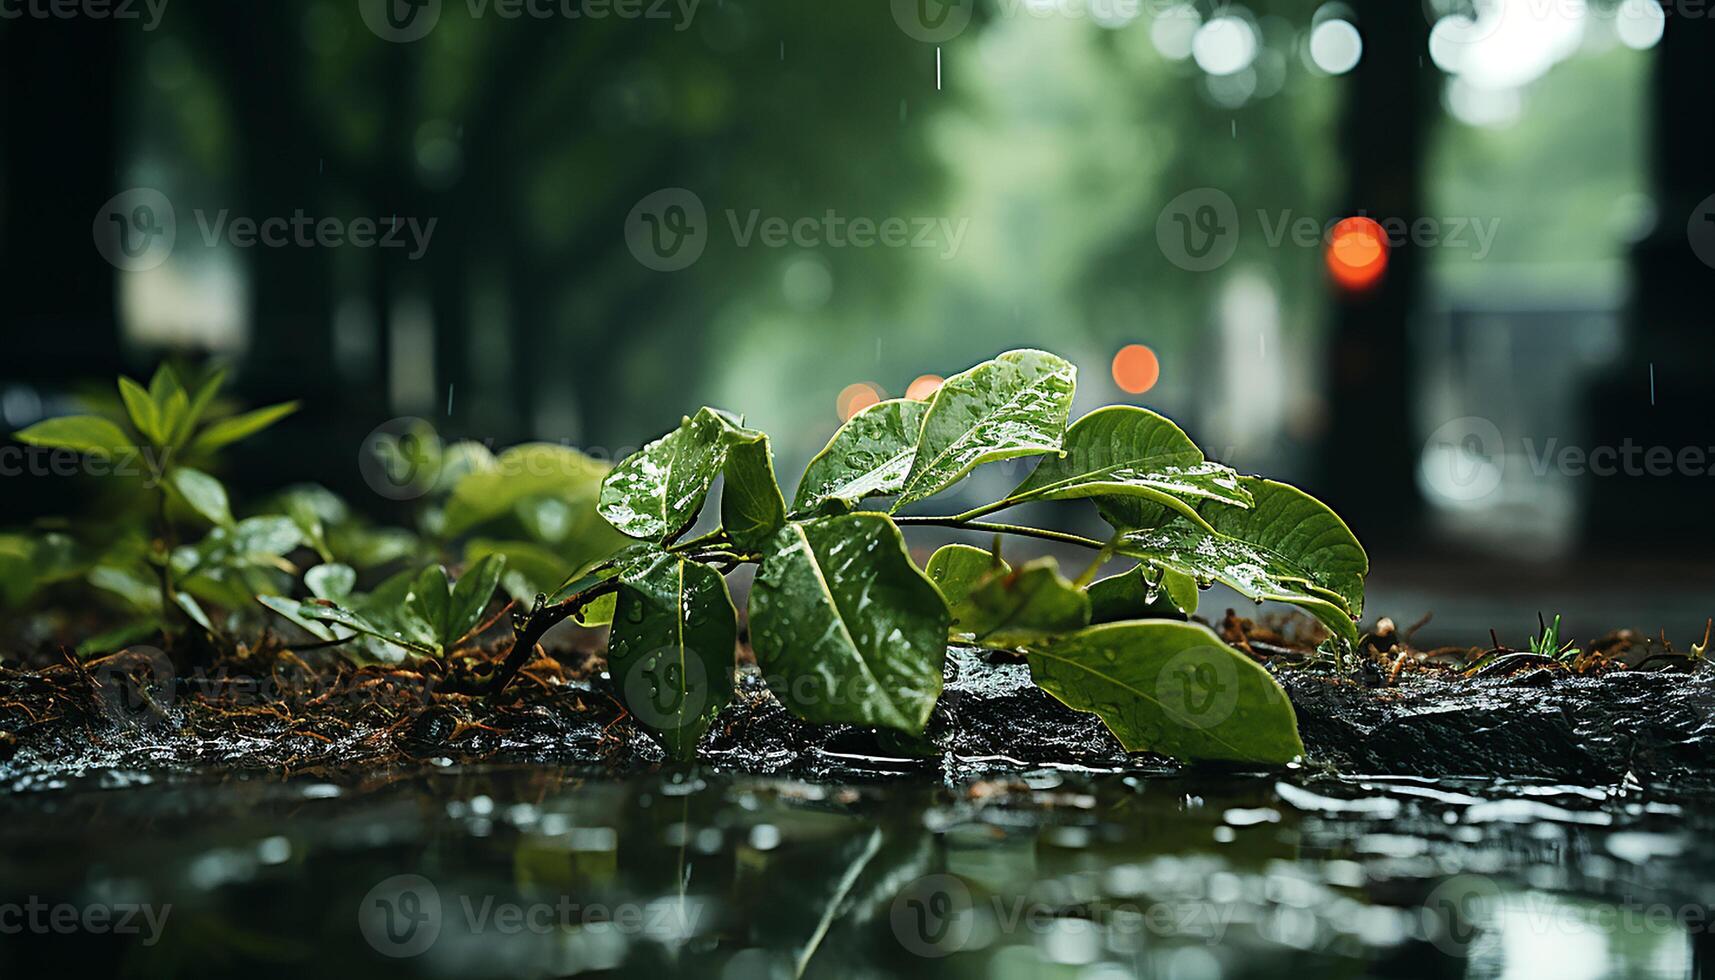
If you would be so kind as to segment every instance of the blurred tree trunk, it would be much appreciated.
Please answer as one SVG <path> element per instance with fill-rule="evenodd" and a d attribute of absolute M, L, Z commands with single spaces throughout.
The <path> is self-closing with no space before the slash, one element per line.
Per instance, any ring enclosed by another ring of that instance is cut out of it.
<path fill-rule="evenodd" d="M 1630 298 L 1626 316 L 1626 357 L 1586 392 L 1585 416 L 1592 447 L 1636 448 L 1634 472 L 1586 480 L 1585 529 L 1588 540 L 1605 544 L 1671 543 L 1676 549 L 1695 548 L 1713 537 L 1708 521 L 1690 521 L 1688 515 L 1706 513 L 1715 458 L 1715 416 L 1710 413 L 1710 373 L 1715 361 L 1715 321 L 1709 299 L 1715 292 L 1715 186 L 1708 162 L 1715 157 L 1715 105 L 1707 96 L 1715 82 L 1715 18 L 1670 15 L 1655 55 L 1649 110 L 1649 177 L 1656 216 L 1655 228 L 1633 248 Z M 1647 454 L 1652 447 L 1665 447 L 1674 457 L 1665 472 L 1649 472 Z M 1681 515 L 1677 523 L 1663 524 L 1670 515 Z M 1681 451 L 1696 452 L 1681 463 Z"/>
<path fill-rule="evenodd" d="M 117 80 L 121 67 L 120 23 L 110 19 L 23 18 L 8 22 L 0 32 L 0 56 L 8 94 L 4 108 L 4 200 L 0 202 L 0 283 L 4 286 L 9 368 L 5 373 L 51 383 L 113 375 L 121 363 L 116 270 L 97 252 L 92 230 L 97 213 L 108 199 L 125 189 L 118 165 Z"/>
<path fill-rule="evenodd" d="M 121 54 L 120 25 L 112 20 L 23 18 L 0 25 L 0 59 L 8 97 L 0 112 L 5 149 L 0 168 L 0 288 L 7 355 L 0 382 L 28 382 L 44 396 L 46 411 L 67 409 L 55 400 L 73 383 L 112 378 L 121 367 L 121 339 L 117 305 L 117 271 L 97 251 L 92 229 L 98 212 L 110 197 L 127 189 L 118 165 L 117 86 Z M 9 523 L 34 514 L 75 511 L 81 506 L 75 496 L 95 491 L 87 482 L 29 477 L 8 481 Z M 36 420 L 27 414 L 5 419 L 5 432 Z"/>
<path fill-rule="evenodd" d="M 1335 287 L 1329 370 L 1330 420 L 1323 448 L 1319 490 L 1365 541 L 1401 541 L 1419 533 L 1423 510 L 1415 476 L 1420 447 L 1411 407 L 1408 326 L 1420 299 L 1425 253 L 1408 242 L 1390 251 L 1385 276 L 1368 291 L 1353 293 Z M 1364 39 L 1363 60 L 1343 81 L 1345 96 L 1339 140 L 1347 175 L 1339 215 L 1415 221 L 1424 210 L 1424 164 L 1431 124 L 1437 113 L 1440 76 L 1428 59 L 1429 22 L 1421 4 L 1396 0 L 1359 0 L 1354 4 Z"/>

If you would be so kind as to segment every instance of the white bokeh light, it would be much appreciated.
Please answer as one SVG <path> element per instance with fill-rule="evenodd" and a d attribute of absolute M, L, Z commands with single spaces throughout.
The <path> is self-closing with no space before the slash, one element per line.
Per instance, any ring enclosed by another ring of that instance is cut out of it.
<path fill-rule="evenodd" d="M 1150 27 L 1151 42 L 1160 54 L 1171 60 L 1181 61 L 1191 56 L 1193 39 L 1202 23 L 1200 13 L 1189 4 L 1177 4 L 1163 10 L 1154 17 Z"/>
<path fill-rule="evenodd" d="M 1321 22 L 1312 30 L 1309 41 L 1309 51 L 1312 62 L 1321 70 L 1331 75 L 1341 75 L 1351 71 L 1360 61 L 1363 49 L 1363 42 L 1358 30 L 1351 22 L 1340 19 L 1329 19 Z"/>
<path fill-rule="evenodd" d="M 1521 87 L 1537 80 L 1559 62 L 1574 54 L 1581 44 L 1590 15 L 1587 4 L 1533 0 L 1483 0 L 1477 4 L 1477 16 L 1452 15 L 1439 19 L 1432 30 L 1429 42 L 1429 54 L 1437 66 L 1478 89 L 1498 90 Z"/>
<path fill-rule="evenodd" d="M 1621 42 L 1631 48 L 1641 50 L 1650 48 L 1659 42 L 1665 30 L 1665 16 L 1661 7 L 1653 0 L 1625 0 L 1615 11 L 1615 31 Z"/>
<path fill-rule="evenodd" d="M 1221 16 L 1212 19 L 1197 30 L 1192 40 L 1192 55 L 1198 66 L 1211 75 L 1231 75 L 1248 68 L 1257 54 L 1258 42 L 1255 30 L 1249 22 L 1236 16 Z"/>

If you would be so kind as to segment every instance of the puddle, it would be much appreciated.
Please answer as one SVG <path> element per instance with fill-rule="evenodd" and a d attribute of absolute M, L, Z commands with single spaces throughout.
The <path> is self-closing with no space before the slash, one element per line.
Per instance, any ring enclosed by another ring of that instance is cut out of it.
<path fill-rule="evenodd" d="M 1353 777 L 1106 774 L 1057 769 L 951 785 L 927 777 L 836 784 L 704 772 L 610 780 L 567 769 L 452 766 L 345 787 L 313 780 L 102 773 L 0 798 L 0 976 L 34 971 L 169 976 L 208 972 L 293 976 L 511 977 L 598 974 L 730 977 L 912 975 L 1097 978 L 1150 975 L 1199 980 L 1247 976 L 1398 974 L 1425 976 L 1688 977 L 1711 953 L 1705 926 L 1715 895 L 1715 854 L 1696 844 L 1715 828 L 1707 801 L 1647 798 L 1639 788 Z"/>

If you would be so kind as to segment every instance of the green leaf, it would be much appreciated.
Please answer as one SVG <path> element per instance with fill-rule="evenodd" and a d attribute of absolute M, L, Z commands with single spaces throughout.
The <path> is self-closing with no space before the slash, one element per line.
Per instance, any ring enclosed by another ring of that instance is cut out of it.
<path fill-rule="evenodd" d="M 174 489 L 196 513 L 217 526 L 228 527 L 234 524 L 227 493 L 218 479 L 200 471 L 184 467 L 177 467 L 171 473 L 170 480 Z"/>
<path fill-rule="evenodd" d="M 158 614 L 162 611 L 161 590 L 158 582 L 129 566 L 100 565 L 90 571 L 87 578 L 90 585 L 118 596 L 138 612 Z"/>
<path fill-rule="evenodd" d="M 195 392 L 188 397 L 186 407 L 170 436 L 170 444 L 175 447 L 182 446 L 188 439 L 209 408 L 224 381 L 226 373 L 224 369 L 216 369 L 209 372 L 197 386 Z"/>
<path fill-rule="evenodd" d="M 48 419 L 15 433 L 15 438 L 28 444 L 49 447 L 70 449 L 78 452 L 111 455 L 132 451 L 136 448 L 133 439 L 114 423 L 98 416 L 80 415 Z"/>
<path fill-rule="evenodd" d="M 162 629 L 159 619 L 148 618 L 127 623 L 91 637 L 78 644 L 76 651 L 79 656 L 87 658 L 95 654 L 111 652 L 125 648 L 137 642 L 158 637 Z"/>
<path fill-rule="evenodd" d="M 211 452 L 231 443 L 244 439 L 264 429 L 298 409 L 299 403 L 295 401 L 274 405 L 233 416 L 214 422 L 197 435 L 191 443 L 188 451 L 193 454 L 201 454 Z"/>
<path fill-rule="evenodd" d="M 451 537 L 505 516 L 536 497 L 560 502 L 569 510 L 592 510 L 608 465 L 569 447 L 548 443 L 533 443 L 513 447 L 490 459 L 478 457 L 471 471 L 457 478 L 446 507 L 443 535 Z M 539 521 L 532 529 L 536 536 L 552 543 L 561 540 L 570 522 L 562 519 L 560 534 L 545 533 Z"/>
<path fill-rule="evenodd" d="M 740 549 L 755 550 L 762 549 L 786 522 L 786 505 L 775 475 L 769 437 L 759 432 L 743 430 L 728 435 L 728 449 L 723 471 L 725 479 L 721 502 L 722 525 Z"/>
<path fill-rule="evenodd" d="M 413 583 L 407 602 L 408 609 L 428 626 L 430 633 L 443 652 L 449 644 L 447 636 L 450 627 L 451 603 L 451 583 L 446 569 L 439 565 L 431 565 L 421 571 Z"/>
<path fill-rule="evenodd" d="M 960 481 L 977 464 L 1060 451 L 1075 385 L 1076 368 L 1062 358 L 1038 350 L 1016 350 L 946 380 L 936 392 L 925 414 L 913 464 L 893 510 L 933 495 Z"/>
<path fill-rule="evenodd" d="M 1192 504 L 1179 498 L 1218 500 L 1238 507 L 1250 507 L 1250 495 L 1240 486 L 1238 474 L 1222 464 L 1210 462 L 1184 432 L 1168 419 L 1140 407 L 1113 406 L 1094 411 L 1076 421 L 1065 433 L 1064 456 L 1047 458 L 1007 498 L 1015 501 L 1120 496 L 1136 496 L 1174 508 L 1195 521 L 1201 519 Z"/>
<path fill-rule="evenodd" d="M 158 446 L 164 442 L 159 408 L 148 391 L 132 379 L 123 376 L 118 379 L 118 389 L 127 414 L 136 430 L 148 441 Z"/>
<path fill-rule="evenodd" d="M 1182 618 L 1195 613 L 1199 605 L 1200 593 L 1196 580 L 1187 574 L 1166 568 L 1152 568 L 1140 564 L 1127 572 L 1101 579 L 1091 584 L 1087 590 L 1091 605 L 1091 622 L 1097 624 L 1126 620 L 1162 617 Z"/>
<path fill-rule="evenodd" d="M 466 543 L 464 555 L 466 564 L 470 565 L 489 555 L 503 555 L 508 562 L 500 580 L 502 589 L 510 596 L 528 607 L 536 595 L 552 591 L 575 570 L 563 559 L 548 549 L 532 542 L 476 538 Z"/>
<path fill-rule="evenodd" d="M 1143 515 L 1154 523 L 1124 534 L 1118 552 L 1203 579 L 1217 580 L 1252 599 L 1287 602 L 1308 610 L 1352 647 L 1359 639 L 1353 620 L 1363 611 L 1363 581 L 1368 569 L 1368 558 L 1344 522 L 1323 504 L 1294 487 L 1254 477 L 1243 477 L 1240 484 L 1253 496 L 1254 506 L 1246 511 L 1207 501 L 1199 505 L 1199 512 L 1213 532 L 1161 508 Z M 1118 522 L 1115 515 L 1103 508 L 1110 521 Z"/>
<path fill-rule="evenodd" d="M 800 481 L 792 507 L 795 513 L 806 514 L 833 500 L 847 508 L 868 497 L 897 494 L 902 489 L 916 454 L 917 443 L 928 406 L 925 402 L 907 399 L 881 401 L 856 412 L 844 423 L 821 452 L 808 465 Z"/>
<path fill-rule="evenodd" d="M 310 499 L 305 496 L 298 495 L 286 498 L 283 503 L 283 509 L 302 533 L 304 539 L 308 546 L 315 550 L 323 562 L 330 563 L 335 560 L 327 538 L 326 527 L 321 516 Z"/>
<path fill-rule="evenodd" d="M 311 567 L 304 574 L 305 585 L 316 598 L 339 601 L 351 594 L 356 584 L 356 571 L 347 565 L 334 563 L 328 563 Z"/>
<path fill-rule="evenodd" d="M 452 589 L 443 639 L 443 647 L 450 649 L 481 623 L 483 614 L 497 587 L 506 565 L 505 555 L 493 554 L 481 559 L 466 569 Z"/>
<path fill-rule="evenodd" d="M 302 614 L 302 607 L 306 604 L 297 599 L 273 595 L 255 595 L 257 602 L 292 622 L 317 639 L 323 641 L 332 641 L 352 634 L 350 630 L 338 631 L 335 627 Z"/>
<path fill-rule="evenodd" d="M 1089 596 L 1060 574 L 1055 558 L 1047 557 L 1029 562 L 1015 570 L 992 571 L 979 582 L 963 600 L 952 606 L 954 626 L 959 632 L 972 634 L 979 643 L 1008 648 L 1020 646 L 1086 627 L 1090 623 L 1091 609 Z"/>
<path fill-rule="evenodd" d="M 1292 706 L 1274 679 L 1259 665 L 1225 644 L 1211 631 L 1200 624 L 1150 621 L 1100 625 L 1030 649 L 1027 656 L 1034 681 L 1044 690 L 1073 709 L 1097 714 L 1128 751 L 1151 751 L 1190 761 L 1210 760 L 1280 765 L 1304 755 Z"/>
<path fill-rule="evenodd" d="M 306 619 L 342 626 L 356 633 L 375 638 L 384 644 L 421 656 L 434 657 L 438 652 L 432 643 L 424 642 L 422 637 L 409 635 L 397 626 L 375 620 L 366 615 L 326 601 L 300 602 L 296 615 Z M 269 603 L 270 608 L 276 608 L 275 603 Z"/>
<path fill-rule="evenodd" d="M 751 640 L 764 675 L 776 695 L 794 714 L 813 722 L 885 726 L 920 734 L 940 693 L 949 615 L 938 590 L 909 560 L 901 534 L 889 518 L 879 514 L 859 513 L 789 525 L 778 533 L 756 577 L 750 599 Z"/>
<path fill-rule="evenodd" d="M 182 610 L 196 623 L 210 633 L 219 634 L 211 620 L 192 595 L 183 591 L 176 591 L 173 597 L 176 605 Z"/>
<path fill-rule="evenodd" d="M 943 546 L 933 553 L 925 567 L 926 575 L 937 587 L 950 608 L 961 602 L 988 576 L 997 570 L 1009 572 L 1010 566 L 996 554 L 973 546 L 955 543 Z"/>
<path fill-rule="evenodd" d="M 157 369 L 150 382 L 149 399 L 154 406 L 157 425 L 155 440 L 158 445 L 167 446 L 175 444 L 177 435 L 183 426 L 190 410 L 190 399 L 172 368 L 163 362 Z"/>
<path fill-rule="evenodd" d="M 263 515 L 242 519 L 232 526 L 214 528 L 196 545 L 178 549 L 172 558 L 175 571 L 182 574 L 199 568 L 214 567 L 255 567 L 280 568 L 284 566 L 283 556 L 303 544 L 302 532 L 289 518 L 277 515 Z"/>
<path fill-rule="evenodd" d="M 679 427 L 621 462 L 603 481 L 600 488 L 598 510 L 609 523 L 630 537 L 658 541 L 687 528 L 695 519 L 725 459 L 729 423 L 713 409 L 703 408 L 694 416 L 685 419 Z"/>
<path fill-rule="evenodd" d="M 723 577 L 715 568 L 662 553 L 653 561 L 622 576 L 608 654 L 609 670 L 630 714 L 676 759 L 693 759 L 698 741 L 732 695 L 737 635 L 736 614 Z"/>

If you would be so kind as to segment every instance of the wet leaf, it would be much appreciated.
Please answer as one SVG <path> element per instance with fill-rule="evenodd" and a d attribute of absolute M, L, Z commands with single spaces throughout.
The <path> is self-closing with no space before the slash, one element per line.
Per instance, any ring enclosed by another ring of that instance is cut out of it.
<path fill-rule="evenodd" d="M 1091 584 L 1087 590 L 1091 604 L 1091 623 L 1098 624 L 1126 620 L 1159 617 L 1183 618 L 1196 612 L 1199 604 L 1200 593 L 1196 580 L 1188 574 L 1165 568 L 1153 568 L 1140 564 L 1127 572 L 1101 579 Z"/>
<path fill-rule="evenodd" d="M 454 585 L 450 596 L 446 626 L 442 635 L 444 648 L 450 649 L 480 624 L 486 608 L 493 596 L 506 565 L 506 556 L 499 554 L 491 554 L 480 559 L 466 569 Z"/>
<path fill-rule="evenodd" d="M 909 560 L 900 531 L 883 515 L 859 513 L 789 525 L 778 533 L 756 577 L 750 600 L 751 639 L 764 675 L 777 696 L 794 713 L 812 722 L 885 726 L 920 733 L 941 691 L 949 615 L 938 590 Z"/>
<path fill-rule="evenodd" d="M 728 450 L 723 472 L 725 477 L 721 503 L 722 524 L 738 547 L 748 550 L 761 550 L 786 521 L 785 500 L 776 479 L 770 442 L 766 435 L 750 430 L 737 430 L 728 435 Z"/>
<path fill-rule="evenodd" d="M 1152 751 L 1185 760 L 1285 764 L 1304 754 L 1293 710 L 1283 690 L 1261 666 L 1220 641 L 1214 633 L 1200 624 L 1152 621 L 1103 624 L 1029 649 L 1027 656 L 1034 681 L 1072 709 L 1097 714 L 1128 751 Z"/>
<path fill-rule="evenodd" d="M 1079 630 L 1089 624 L 1091 615 L 1090 601 L 1087 595 L 1059 573 L 1057 561 L 1050 557 L 1029 562 L 1014 570 L 993 570 L 977 583 L 965 598 L 951 606 L 955 630 L 973 635 L 980 644 L 1009 648 L 1020 646 L 1059 634 Z"/>
<path fill-rule="evenodd" d="M 1218 580 L 1251 599 L 1287 602 L 1308 610 L 1352 647 L 1359 640 L 1353 619 L 1363 611 L 1363 581 L 1368 569 L 1368 558 L 1343 521 L 1323 504 L 1294 487 L 1254 477 L 1242 477 L 1241 483 L 1254 499 L 1254 507 L 1244 510 L 1206 501 L 1197 508 L 1213 532 L 1165 509 L 1134 512 L 1153 524 L 1125 533 L 1118 552 L 1203 579 Z M 1114 513 L 1103 508 L 1110 521 L 1119 522 Z"/>
<path fill-rule="evenodd" d="M 134 451 L 134 441 L 116 424 L 100 416 L 80 415 L 47 419 L 15 433 L 15 438 L 28 444 L 54 448 L 63 448 L 85 453 L 112 455 Z"/>
<path fill-rule="evenodd" d="M 393 622 L 324 601 L 298 603 L 294 619 L 299 618 L 340 626 L 380 642 L 366 647 L 373 656 L 382 661 L 397 662 L 398 655 L 389 656 L 385 650 L 392 648 L 419 656 L 430 657 L 439 654 L 432 641 L 421 631 L 427 627 L 413 616 L 402 616 Z M 257 597 L 266 605 L 281 612 L 290 600 L 280 600 L 276 597 Z M 408 631 L 408 626 L 417 628 Z"/>
<path fill-rule="evenodd" d="M 337 628 L 331 624 L 302 614 L 301 610 L 305 603 L 297 599 L 283 596 L 269 595 L 257 595 L 254 599 L 259 603 L 290 621 L 318 640 L 332 641 L 352 634 L 351 629 Z"/>
<path fill-rule="evenodd" d="M 451 581 L 444 566 L 436 564 L 423 569 L 413 582 L 407 604 L 411 611 L 428 626 L 431 637 L 440 648 L 444 649 L 451 608 Z"/>
<path fill-rule="evenodd" d="M 1239 484 L 1239 475 L 1226 466 L 1206 460 L 1202 452 L 1178 426 L 1154 412 L 1131 406 L 1110 406 L 1084 415 L 1066 431 L 1062 456 L 1045 458 L 1033 473 L 1008 496 L 1014 500 L 1059 499 L 1119 496 L 1139 497 L 1174 508 L 1194 520 L 1200 519 L 1193 505 L 1199 498 L 1218 500 L 1240 507 L 1250 506 L 1250 496 Z"/>
<path fill-rule="evenodd" d="M 943 546 L 933 553 L 925 567 L 926 574 L 940 591 L 949 608 L 964 600 L 983 579 L 996 570 L 1009 571 L 1011 566 L 992 552 L 968 545 L 955 543 Z"/>
<path fill-rule="evenodd" d="M 807 514 L 821 508 L 824 503 L 833 502 L 849 507 L 868 497 L 894 495 L 900 491 L 911 468 L 927 403 L 906 398 L 878 402 L 852 415 L 807 467 L 798 487 L 792 507 L 795 513 Z"/>
<path fill-rule="evenodd" d="M 610 674 L 632 716 L 676 759 L 693 759 L 699 739 L 731 697 L 737 637 L 736 613 L 722 575 L 712 567 L 663 553 L 647 564 L 627 571 L 621 578 L 608 655 Z"/>
<path fill-rule="evenodd" d="M 1076 368 L 1062 358 L 1038 350 L 1015 350 L 947 379 L 936 392 L 925 415 L 913 463 L 894 509 L 936 494 L 957 482 L 979 464 L 1058 451 L 1061 447 L 1075 385 Z"/>
<path fill-rule="evenodd" d="M 730 423 L 714 410 L 705 407 L 672 431 L 621 462 L 605 478 L 600 486 L 598 510 L 611 525 L 630 537 L 658 541 L 687 528 L 697 516 L 725 458 Z"/>

